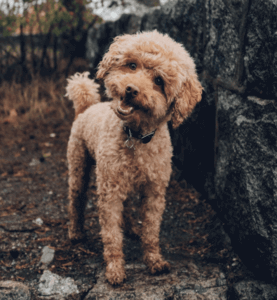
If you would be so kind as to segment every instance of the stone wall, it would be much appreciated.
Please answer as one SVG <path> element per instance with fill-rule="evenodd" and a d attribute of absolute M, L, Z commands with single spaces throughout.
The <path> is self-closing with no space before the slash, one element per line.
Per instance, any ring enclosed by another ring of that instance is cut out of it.
<path fill-rule="evenodd" d="M 219 216 L 223 222 L 235 248 L 247 266 L 259 277 L 266 281 L 276 283 L 277 277 L 277 105 L 277 4 L 275 0 L 175 0 L 142 18 L 132 15 L 123 15 L 116 23 L 108 22 L 90 30 L 87 45 L 87 56 L 93 68 L 97 65 L 115 36 L 125 33 L 134 33 L 138 31 L 157 29 L 161 32 L 166 33 L 185 46 L 195 60 L 200 79 L 205 89 L 202 100 L 196 108 L 192 116 L 176 131 L 171 130 L 174 150 L 175 175 L 177 179 L 184 178 L 204 194 L 216 208 Z"/>

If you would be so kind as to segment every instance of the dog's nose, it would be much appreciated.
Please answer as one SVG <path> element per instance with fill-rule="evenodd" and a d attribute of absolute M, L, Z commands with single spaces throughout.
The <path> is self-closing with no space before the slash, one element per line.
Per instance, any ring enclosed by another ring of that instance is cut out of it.
<path fill-rule="evenodd" d="M 126 97 L 134 98 L 138 95 L 140 91 L 138 87 L 132 84 L 128 84 L 126 87 Z"/>

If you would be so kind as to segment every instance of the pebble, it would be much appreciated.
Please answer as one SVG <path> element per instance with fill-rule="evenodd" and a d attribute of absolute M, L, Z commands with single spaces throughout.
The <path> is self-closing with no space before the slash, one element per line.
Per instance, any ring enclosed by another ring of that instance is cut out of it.
<path fill-rule="evenodd" d="M 40 164 L 40 160 L 35 158 L 33 158 L 31 162 L 30 161 L 29 166 L 35 166 L 39 164 Z"/>
<path fill-rule="evenodd" d="M 34 223 L 39 226 L 42 226 L 43 224 L 43 220 L 40 218 L 35 219 L 37 220 L 33 220 L 33 224 Z"/>
<path fill-rule="evenodd" d="M 39 287 L 38 289 L 42 297 L 43 296 L 54 296 L 56 300 L 58 295 L 65 297 L 72 294 L 79 294 L 78 288 L 73 279 L 68 277 L 64 278 L 47 270 L 46 269 L 40 279 Z"/>
<path fill-rule="evenodd" d="M 54 258 L 55 250 L 51 248 L 50 248 L 47 246 L 45 246 L 42 250 L 42 256 L 40 260 L 40 262 L 46 265 L 50 264 L 53 260 Z"/>

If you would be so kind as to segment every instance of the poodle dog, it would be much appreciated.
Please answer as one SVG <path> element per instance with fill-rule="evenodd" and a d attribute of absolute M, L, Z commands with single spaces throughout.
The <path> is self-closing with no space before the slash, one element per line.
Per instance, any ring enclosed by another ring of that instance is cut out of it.
<path fill-rule="evenodd" d="M 131 192 L 138 192 L 141 196 L 140 213 L 142 220 L 140 237 L 144 253 L 143 259 L 152 274 L 169 270 L 170 264 L 163 259 L 159 245 L 159 231 L 165 204 L 165 195 L 171 173 L 172 147 L 167 123 L 171 120 L 173 128 L 177 128 L 192 111 L 196 104 L 201 100 L 202 88 L 197 76 L 194 62 L 182 45 L 175 42 L 168 36 L 155 31 L 116 37 L 99 65 L 96 76 L 105 86 L 106 94 L 112 101 L 103 103 L 98 92 L 99 85 L 88 78 L 88 72 L 81 74 L 77 73 L 68 80 L 67 92 L 66 96 L 73 101 L 76 115 L 72 128 L 67 153 L 69 168 L 69 239 L 74 240 L 84 239 L 84 213 L 91 161 L 96 160 L 96 180 L 98 199 L 99 222 L 101 227 L 101 235 L 104 248 L 104 259 L 106 263 L 106 277 L 112 285 L 121 284 L 125 278 L 123 247 L 123 203 Z"/>

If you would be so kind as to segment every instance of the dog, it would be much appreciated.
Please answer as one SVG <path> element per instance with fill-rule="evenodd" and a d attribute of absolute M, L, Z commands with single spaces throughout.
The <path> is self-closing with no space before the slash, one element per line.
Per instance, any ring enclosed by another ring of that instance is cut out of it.
<path fill-rule="evenodd" d="M 67 92 L 66 96 L 74 102 L 75 118 L 69 139 L 67 155 L 69 167 L 69 237 L 72 241 L 84 238 L 84 214 L 90 169 L 92 158 L 96 161 L 96 183 L 97 187 L 99 220 L 104 251 L 103 255 L 106 263 L 106 278 L 113 285 L 122 284 L 125 279 L 124 258 L 122 249 L 123 237 L 122 228 L 124 223 L 123 216 L 123 203 L 131 192 L 137 192 L 142 196 L 140 211 L 142 218 L 140 237 L 144 253 L 143 259 L 152 275 L 170 270 L 170 264 L 162 257 L 159 242 L 159 234 L 165 203 L 165 196 L 172 170 L 171 166 L 172 148 L 167 122 L 171 121 L 173 128 L 177 128 L 191 113 L 197 103 L 201 100 L 202 88 L 197 76 L 194 62 L 184 47 L 169 37 L 156 31 L 117 36 L 99 64 L 96 78 L 105 85 L 106 95 L 112 101 L 102 103 L 98 84 L 88 78 L 89 73 L 77 74 L 68 79 Z"/>

